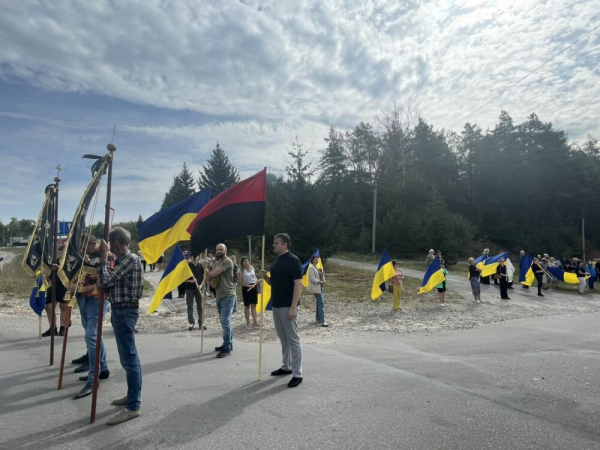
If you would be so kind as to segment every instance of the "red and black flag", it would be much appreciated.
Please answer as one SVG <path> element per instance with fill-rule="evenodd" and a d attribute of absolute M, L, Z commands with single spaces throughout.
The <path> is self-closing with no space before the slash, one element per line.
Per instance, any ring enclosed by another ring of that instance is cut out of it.
<path fill-rule="evenodd" d="M 191 250 L 194 255 L 198 255 L 208 247 L 219 243 L 225 240 L 243 236 L 264 234 L 266 207 L 266 169 L 253 176 L 234 185 L 217 196 L 205 205 L 190 225 L 187 230 L 191 235 Z"/>

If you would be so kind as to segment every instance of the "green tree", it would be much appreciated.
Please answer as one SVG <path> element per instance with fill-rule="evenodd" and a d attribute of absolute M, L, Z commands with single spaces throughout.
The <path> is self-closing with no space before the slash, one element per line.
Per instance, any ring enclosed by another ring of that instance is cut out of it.
<path fill-rule="evenodd" d="M 344 150 L 343 134 L 337 131 L 334 126 L 330 128 L 328 137 L 324 139 L 328 146 L 323 151 L 319 161 L 320 167 L 320 172 L 319 181 L 326 183 L 338 183 L 347 176 L 348 170 L 347 163 L 347 156 Z"/>
<path fill-rule="evenodd" d="M 219 194 L 240 181 L 239 173 L 235 167 L 230 162 L 225 152 L 217 142 L 216 146 L 207 164 L 200 169 L 200 174 L 197 181 L 199 189 L 202 190 L 208 186 L 211 190 L 211 197 L 213 198 Z"/>
<path fill-rule="evenodd" d="M 165 195 L 161 209 L 161 210 L 178 203 L 196 192 L 194 186 L 195 185 L 192 174 L 188 168 L 186 163 L 184 162 L 181 172 L 174 177 L 172 184 L 169 190 Z"/>

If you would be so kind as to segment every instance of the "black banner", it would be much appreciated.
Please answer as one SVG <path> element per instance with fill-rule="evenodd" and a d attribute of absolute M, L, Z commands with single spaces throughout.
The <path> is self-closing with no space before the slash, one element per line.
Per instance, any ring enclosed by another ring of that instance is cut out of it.
<path fill-rule="evenodd" d="M 77 209 L 68 235 L 59 269 L 58 274 L 63 284 L 68 287 L 73 279 L 77 276 L 82 267 L 85 254 L 85 246 L 87 239 L 85 233 L 87 213 L 98 188 L 102 176 L 108 164 L 108 159 L 111 155 L 106 155 L 94 165 L 95 172 L 92 180 L 88 186 Z"/>
<path fill-rule="evenodd" d="M 57 225 L 55 221 L 57 201 L 57 191 L 55 183 L 47 186 L 45 190 L 46 198 L 44 202 L 24 255 L 22 266 L 30 275 L 35 276 L 37 272 L 41 270 L 50 271 L 53 257 L 53 241 Z"/>

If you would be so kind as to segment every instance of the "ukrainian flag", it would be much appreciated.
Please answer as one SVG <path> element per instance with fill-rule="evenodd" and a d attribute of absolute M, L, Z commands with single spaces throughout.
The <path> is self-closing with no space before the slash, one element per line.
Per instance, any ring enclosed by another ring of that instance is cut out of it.
<path fill-rule="evenodd" d="M 493 257 L 490 257 L 482 261 L 478 266 L 482 271 L 480 276 L 485 277 L 495 274 L 499 263 L 500 259 L 504 259 L 506 261 L 508 258 L 508 252 L 504 252 L 504 253 L 497 255 Z"/>
<path fill-rule="evenodd" d="M 177 245 L 173 254 L 170 259 L 168 264 L 158 285 L 148 311 L 148 314 L 153 313 L 159 306 L 164 298 L 180 285 L 182 283 L 193 276 L 188 263 L 178 245 Z"/>
<path fill-rule="evenodd" d="M 560 281 L 562 281 L 568 284 L 580 284 L 576 273 L 565 272 L 561 269 L 553 267 L 547 267 L 546 270 L 555 278 Z M 585 279 L 590 278 L 587 273 Z"/>
<path fill-rule="evenodd" d="M 46 284 L 43 275 L 38 271 L 38 276 L 36 280 L 36 284 L 33 288 L 30 297 L 30 305 L 34 312 L 40 317 L 45 308 L 46 302 Z"/>
<path fill-rule="evenodd" d="M 189 241 L 191 236 L 187 229 L 203 207 L 210 201 L 210 187 L 199 192 L 188 197 L 182 201 L 163 210 L 155 214 L 142 223 L 138 225 L 139 237 L 139 247 L 145 259 L 148 264 L 154 264 L 165 250 L 180 241 Z"/>
<path fill-rule="evenodd" d="M 422 286 L 420 289 L 419 294 L 427 292 L 431 290 L 436 286 L 443 282 L 446 278 L 440 265 L 438 258 L 435 258 L 428 268 L 424 275 L 422 282 Z"/>
<path fill-rule="evenodd" d="M 521 266 L 520 270 L 519 279 L 520 284 L 528 286 L 531 286 L 534 280 L 535 280 L 535 276 L 531 268 L 533 260 L 529 254 L 525 254 L 524 258 L 521 262 Z"/>
<path fill-rule="evenodd" d="M 372 287 L 371 296 L 372 300 L 375 300 L 385 292 L 386 288 L 385 283 L 396 275 L 396 272 L 392 265 L 392 263 L 386 251 L 384 250 L 380 259 L 377 271 L 374 278 Z"/>
<path fill-rule="evenodd" d="M 316 268 L 320 270 L 323 270 L 322 259 L 321 261 L 319 249 L 318 251 L 318 248 L 313 254 L 309 260 L 305 262 L 302 266 L 303 276 L 302 281 L 302 285 L 306 288 L 308 288 L 309 284 L 308 273 L 309 264 L 310 265 L 312 260 L 315 256 L 319 258 L 317 263 Z"/>
<path fill-rule="evenodd" d="M 260 313 L 264 312 L 266 310 L 272 310 L 271 293 L 271 287 L 265 280 L 262 284 L 262 291 L 258 295 L 258 301 L 256 309 L 257 312 Z M 266 275 L 270 277 L 270 271 Z"/>

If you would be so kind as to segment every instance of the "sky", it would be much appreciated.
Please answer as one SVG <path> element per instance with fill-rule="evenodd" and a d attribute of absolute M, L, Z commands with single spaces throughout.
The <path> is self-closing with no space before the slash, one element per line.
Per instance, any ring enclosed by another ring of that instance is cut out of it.
<path fill-rule="evenodd" d="M 146 218 L 158 211 L 165 194 L 184 161 L 196 176 L 218 142 L 244 178 L 266 167 L 275 174 L 284 173 L 296 136 L 316 168 L 330 125 L 345 131 L 362 121 L 377 125 L 376 117 L 390 109 L 392 102 L 415 106 L 422 117 L 436 127 L 460 132 L 468 115 L 600 24 L 600 0 L 495 1 L 239 0 L 60 1 L 0 0 L 0 155 L 2 162 L 0 189 L 0 221 L 8 223 L 11 217 L 36 219 L 43 201 L 45 186 L 51 183 L 61 165 L 60 218 L 70 221 L 91 175 L 91 161 L 80 158 L 85 154 L 104 154 L 116 127 L 112 204 L 117 222 Z M 504 109 L 519 123 L 533 112 L 567 133 L 571 140 L 583 142 L 588 134 L 600 139 L 600 27 L 467 120 L 491 129 Z M 102 190 L 93 222 L 104 220 Z"/>

